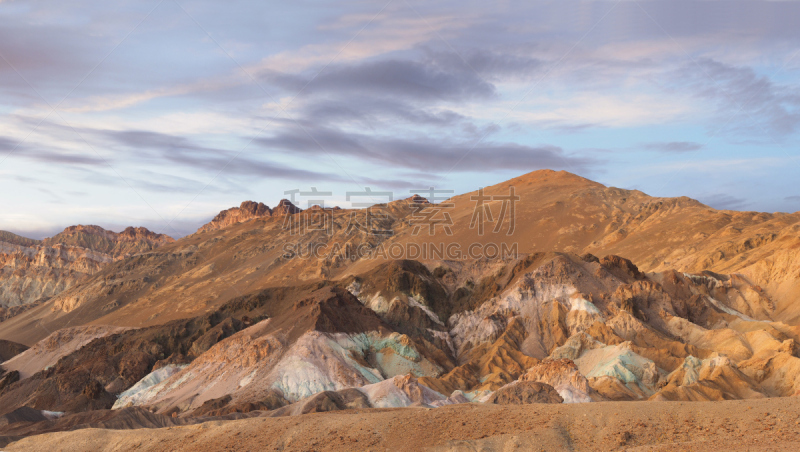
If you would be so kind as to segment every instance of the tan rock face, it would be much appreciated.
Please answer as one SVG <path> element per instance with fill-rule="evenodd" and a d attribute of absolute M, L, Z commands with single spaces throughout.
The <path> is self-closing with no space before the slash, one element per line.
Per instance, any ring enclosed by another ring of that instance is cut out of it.
<path fill-rule="evenodd" d="M 175 241 L 170 237 L 163 234 L 158 234 L 141 227 L 129 227 L 120 233 L 113 232 L 94 225 L 79 225 L 69 227 L 55 236 L 41 241 L 47 246 L 63 245 L 84 248 L 109 255 L 114 258 L 118 258 L 130 255 L 149 251 L 157 247 Z"/>
<path fill-rule="evenodd" d="M 85 226 L 79 225 L 69 227 L 55 236 L 41 241 L 27 241 L 5 235 L 9 242 L 0 241 L 0 308 L 19 306 L 46 300 L 75 285 L 86 277 L 95 273 L 109 263 L 132 254 L 146 252 L 174 240 L 166 235 L 153 233 L 145 228 L 137 228 L 129 227 L 119 234 L 96 226 Z"/>
<path fill-rule="evenodd" d="M 111 256 L 81 248 L 58 245 L 54 247 L 38 246 L 21 248 L 13 252 L 0 254 L 0 306 L 5 307 L 19 306 L 49 298 L 73 286 L 85 277 L 98 271 L 106 264 L 112 261 Z"/>
<path fill-rule="evenodd" d="M 273 212 L 268 206 L 260 202 L 244 201 L 239 207 L 235 207 L 222 211 L 209 222 L 198 229 L 198 233 L 207 231 L 211 231 L 227 227 L 234 224 L 243 222 L 251 219 L 271 216 Z"/>

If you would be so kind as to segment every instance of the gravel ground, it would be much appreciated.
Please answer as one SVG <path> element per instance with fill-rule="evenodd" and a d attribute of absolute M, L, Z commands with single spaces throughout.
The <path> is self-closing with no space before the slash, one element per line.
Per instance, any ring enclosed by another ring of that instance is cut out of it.
<path fill-rule="evenodd" d="M 156 429 L 114 430 L 91 429 L 33 436 L 9 445 L 7 451 L 37 450 L 58 451 L 183 450 L 195 452 L 224 450 L 333 451 L 369 450 L 502 451 L 546 451 L 565 450 L 588 451 L 626 450 L 645 451 L 713 451 L 800 450 L 800 405 L 794 397 L 757 400 L 713 402 L 608 402 L 573 405 L 536 404 L 520 406 L 466 404 L 433 409 L 417 408 L 345 411 L 313 414 L 284 418 L 256 418 L 232 421 L 216 421 L 197 425 Z"/>

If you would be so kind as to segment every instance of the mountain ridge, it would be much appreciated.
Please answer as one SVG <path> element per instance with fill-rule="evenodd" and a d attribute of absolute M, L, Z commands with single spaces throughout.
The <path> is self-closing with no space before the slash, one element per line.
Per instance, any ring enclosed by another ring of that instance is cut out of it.
<path fill-rule="evenodd" d="M 394 245 L 406 249 L 409 245 L 491 243 L 517 244 L 519 254 L 530 254 L 546 250 L 603 255 L 614 254 L 633 260 L 645 271 L 661 271 L 674 268 L 691 272 L 709 270 L 721 273 L 745 272 L 754 282 L 790 294 L 800 290 L 792 274 L 795 265 L 785 245 L 800 243 L 792 228 L 800 228 L 800 215 L 718 211 L 689 198 L 652 198 L 640 192 L 609 187 L 569 173 L 548 171 L 536 171 L 484 189 L 484 196 L 506 195 L 513 185 L 520 199 L 516 208 L 516 229 L 513 235 L 506 235 L 508 219 L 498 234 L 490 226 L 482 237 L 469 225 L 475 208 L 470 199 L 478 191 L 453 197 L 451 213 L 453 234 L 427 235 L 426 230 L 414 236 L 414 221 L 420 214 L 415 202 L 405 202 L 374 206 L 373 210 L 383 216 L 379 229 L 392 231 L 387 236 L 352 227 L 354 215 L 367 221 L 367 210 L 297 211 L 296 221 L 332 221 L 332 235 L 321 229 L 302 234 L 286 229 L 283 217 L 264 216 L 193 234 L 161 247 L 163 252 L 135 258 L 137 262 L 120 262 L 102 271 L 85 285 L 57 295 L 53 312 L 66 312 L 89 300 L 97 300 L 96 312 L 114 325 L 114 317 L 138 318 L 124 300 L 135 293 L 151 310 L 171 318 L 196 314 L 247 291 L 299 281 L 334 280 L 370 271 L 377 260 L 352 255 L 359 245 L 371 250 Z M 342 253 L 311 259 L 287 253 L 278 243 L 293 243 L 300 252 L 311 243 L 321 243 Z M 154 268 L 175 268 L 168 285 Z M 501 215 L 501 201 L 490 204 L 495 220 Z M 764 256 L 777 256 L 776 264 L 764 269 Z M 169 299 L 173 315 L 155 308 Z M 175 289 L 181 287 L 178 297 L 186 301 L 175 303 Z M 437 204 L 424 206 L 429 212 L 437 208 Z M 433 266 L 437 259 L 421 260 Z M 796 316 L 800 310 L 786 306 Z M 161 281 L 156 286 L 146 280 Z"/>

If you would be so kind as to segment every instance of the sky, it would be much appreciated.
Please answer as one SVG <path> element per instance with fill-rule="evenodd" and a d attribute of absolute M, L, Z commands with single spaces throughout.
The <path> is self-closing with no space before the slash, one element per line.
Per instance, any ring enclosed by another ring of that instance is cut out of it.
<path fill-rule="evenodd" d="M 654 196 L 690 196 L 718 209 L 794 212 L 800 210 L 798 131 L 800 127 L 800 1 L 445 1 L 433 2 L 409 0 L 285 2 L 159 0 L 113 1 L 0 1 L 0 228 L 34 238 L 49 236 L 72 224 L 96 224 L 117 231 L 132 224 L 178 237 L 188 234 L 222 210 L 252 199 L 273 206 L 291 196 L 302 209 L 323 199 L 325 205 L 356 206 L 368 189 L 374 202 L 403 198 L 429 187 L 461 194 L 543 168 L 569 171 L 610 186 L 639 190 Z"/>

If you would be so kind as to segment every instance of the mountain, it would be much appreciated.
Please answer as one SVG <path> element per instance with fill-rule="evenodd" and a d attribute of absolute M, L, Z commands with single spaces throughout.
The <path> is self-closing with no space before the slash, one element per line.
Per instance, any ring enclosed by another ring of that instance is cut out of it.
<path fill-rule="evenodd" d="M 175 241 L 170 236 L 154 233 L 143 227 L 129 227 L 119 233 L 113 232 L 94 225 L 78 225 L 68 227 L 60 233 L 50 238 L 41 241 L 45 246 L 53 246 L 60 245 L 83 248 L 109 255 L 115 259 L 127 255 L 140 253 L 149 251 L 157 247 Z"/>
<path fill-rule="evenodd" d="M 390 239 L 390 235 L 378 234 L 350 225 L 368 222 L 367 216 L 374 216 L 373 227 L 389 231 L 413 210 L 409 203 L 396 202 L 390 205 L 378 206 L 370 213 L 341 210 L 299 211 L 289 208 L 294 214 L 256 218 L 221 229 L 200 232 L 157 248 L 150 252 L 115 261 L 81 283 L 62 292 L 45 303 L 17 316 L 0 328 L 0 336 L 10 335 L 25 343 L 33 343 L 64 326 L 92 323 L 134 327 L 149 326 L 211 312 L 229 300 L 266 288 L 326 280 L 352 264 L 347 255 L 359 248 L 372 249 Z M 312 244 L 321 242 L 340 247 L 343 255 L 310 260 L 303 258 Z M 287 251 L 284 243 L 294 243 L 296 248 Z"/>
<path fill-rule="evenodd" d="M 142 407 L 162 415 L 195 419 L 263 412 L 278 416 L 329 410 L 418 406 L 434 407 L 471 402 L 504 403 L 660 400 L 707 401 L 785 397 L 800 393 L 800 306 L 796 303 L 799 286 L 800 214 L 718 211 L 689 198 L 653 198 L 641 192 L 608 187 L 566 172 L 539 171 L 434 204 L 421 195 L 360 210 L 314 208 L 303 211 L 284 201 L 274 209 L 252 202 L 224 211 L 196 233 L 175 241 L 153 242 L 149 251 L 122 255 L 51 298 L 0 323 L 0 338 L 31 347 L 2 365 L 6 372 L 0 381 L 0 406 L 72 413 Z M 83 230 L 64 234 L 71 240 L 121 252 L 131 247 Z"/>
<path fill-rule="evenodd" d="M 38 241 L 27 239 L 8 233 L 0 234 L 0 310 L 9 311 L 13 308 L 17 311 L 41 302 L 74 285 L 85 277 L 99 271 L 104 265 L 132 254 L 146 252 L 174 240 L 170 237 L 152 232 L 144 228 L 127 228 L 119 234 L 96 226 L 79 226 L 70 226 L 53 237 Z"/>
<path fill-rule="evenodd" d="M 507 196 L 512 185 L 518 197 L 513 235 L 507 235 L 509 218 L 497 234 L 490 223 L 482 235 L 470 225 L 475 209 L 477 192 L 454 197 L 450 213 L 452 235 L 444 234 L 440 226 L 431 237 L 426 226 L 415 234 L 419 220 L 436 207 L 418 210 L 419 202 L 407 200 L 372 207 L 371 212 L 346 210 L 306 211 L 291 215 L 293 225 L 307 227 L 307 232 L 288 227 L 284 216 L 263 216 L 223 228 L 200 232 L 133 259 L 117 261 L 82 284 L 60 294 L 38 313 L 18 320 L 21 329 L 28 330 L 27 321 L 43 326 L 27 332 L 26 343 L 35 342 L 63 323 L 92 322 L 137 327 L 206 313 L 228 300 L 267 287 L 283 286 L 301 282 L 342 279 L 371 271 L 379 262 L 392 260 L 387 250 L 410 250 L 457 247 L 466 256 L 470 244 L 515 247 L 519 254 L 549 251 L 625 256 L 646 271 L 678 270 L 692 272 L 741 273 L 757 285 L 776 295 L 776 309 L 787 321 L 800 313 L 791 301 L 800 291 L 798 284 L 799 263 L 792 259 L 794 246 L 800 246 L 800 214 L 770 214 L 715 210 L 688 198 L 654 198 L 637 191 L 610 188 L 569 173 L 544 170 L 535 172 L 483 190 L 484 196 Z M 433 253 L 413 258 L 431 267 L 443 259 Z M 501 217 L 502 201 L 488 204 L 494 219 Z M 312 245 L 325 251 L 324 255 L 308 258 Z M 454 259 L 480 263 L 480 259 Z M 87 306 L 78 313 L 72 313 L 79 306 Z"/>

